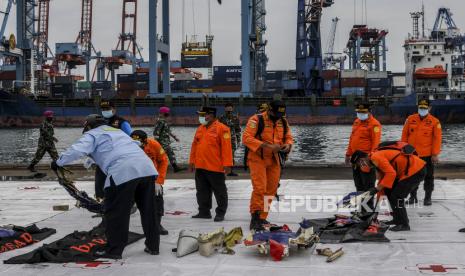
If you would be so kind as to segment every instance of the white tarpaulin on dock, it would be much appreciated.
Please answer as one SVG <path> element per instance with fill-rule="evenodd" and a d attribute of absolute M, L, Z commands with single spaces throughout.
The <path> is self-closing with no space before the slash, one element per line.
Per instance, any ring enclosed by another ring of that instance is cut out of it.
<path fill-rule="evenodd" d="M 291 255 L 280 262 L 274 262 L 270 257 L 259 255 L 256 251 L 241 244 L 235 247 L 236 255 L 215 254 L 209 257 L 203 257 L 196 253 L 178 259 L 171 251 L 175 246 L 180 229 L 188 229 L 203 232 L 211 232 L 222 226 L 228 231 L 240 225 L 247 236 L 249 220 L 248 208 L 251 186 L 248 180 L 227 181 L 230 196 L 228 213 L 224 222 L 215 224 L 212 220 L 194 220 L 189 217 L 196 212 L 195 188 L 193 180 L 168 180 L 165 185 L 165 209 L 167 213 L 163 219 L 163 225 L 170 231 L 170 235 L 161 237 L 160 256 L 152 256 L 143 252 L 144 246 L 143 240 L 128 246 L 124 252 L 122 260 L 114 262 L 104 262 L 98 265 L 78 264 L 55 264 L 45 263 L 33 265 L 7 265 L 2 262 L 12 257 L 29 252 L 45 243 L 50 243 L 76 230 L 89 230 L 100 222 L 100 218 L 92 218 L 92 214 L 82 209 L 73 208 L 75 201 L 55 182 L 0 182 L 0 225 L 12 224 L 21 225 L 36 223 L 40 227 L 48 227 L 58 229 L 56 234 L 34 245 L 0 254 L 0 275 L 7 275 L 169 275 L 247 275 L 254 276 L 287 275 L 291 276 L 306 275 L 426 275 L 465 274 L 465 233 L 458 233 L 457 229 L 465 227 L 465 180 L 436 181 L 436 189 L 433 195 L 433 206 L 412 208 L 408 210 L 412 231 L 395 233 L 388 231 L 387 235 L 391 243 L 357 243 L 330 245 L 318 245 L 318 248 L 329 247 L 336 249 L 342 246 L 346 254 L 333 263 L 326 263 L 325 258 L 308 251 L 291 251 Z M 354 189 L 352 181 L 306 181 L 282 180 L 280 191 L 280 195 L 305 196 L 333 196 L 346 194 Z M 329 217 L 335 213 L 311 212 L 306 211 L 307 207 L 300 203 L 295 212 L 272 213 L 269 218 L 273 222 L 279 224 L 287 224 L 294 230 L 299 229 L 297 224 L 303 218 L 320 218 Z M 142 233 L 139 214 L 131 216 L 131 231 Z M 93 182 L 77 182 L 78 186 L 92 194 Z M 69 204 L 72 210 L 64 212 L 52 210 L 53 205 Z M 390 219 L 386 215 L 387 210 L 383 207 L 380 219 Z"/>

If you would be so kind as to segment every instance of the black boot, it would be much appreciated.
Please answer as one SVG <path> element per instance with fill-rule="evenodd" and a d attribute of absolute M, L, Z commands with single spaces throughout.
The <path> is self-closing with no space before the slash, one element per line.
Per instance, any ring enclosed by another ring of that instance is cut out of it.
<path fill-rule="evenodd" d="M 162 216 L 159 216 L 158 222 L 159 224 L 160 235 L 167 235 L 169 234 L 168 230 L 165 229 L 161 224 L 161 220 Z"/>
<path fill-rule="evenodd" d="M 186 170 L 186 168 L 181 168 L 175 163 L 172 164 L 173 170 L 173 172 L 176 173 Z"/>
<path fill-rule="evenodd" d="M 260 212 L 258 211 L 251 215 L 250 230 L 253 230 L 258 231 L 263 230 L 263 223 L 261 219 L 260 218 Z"/>
<path fill-rule="evenodd" d="M 407 203 L 411 205 L 414 204 L 418 203 L 417 194 L 417 189 L 413 190 L 410 194 L 410 196 L 407 202 Z"/>
<path fill-rule="evenodd" d="M 432 205 L 432 201 L 431 199 L 432 195 L 432 191 L 426 191 L 425 193 L 424 206 L 430 206 Z"/>
<path fill-rule="evenodd" d="M 29 171 L 33 172 L 37 172 L 36 168 L 35 170 L 35 165 L 34 164 L 30 164 L 27 168 Z"/>

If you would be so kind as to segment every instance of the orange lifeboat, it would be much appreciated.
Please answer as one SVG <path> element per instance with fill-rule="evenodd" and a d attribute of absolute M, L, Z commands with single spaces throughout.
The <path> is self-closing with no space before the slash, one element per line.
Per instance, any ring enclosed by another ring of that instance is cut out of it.
<path fill-rule="evenodd" d="M 442 65 L 437 65 L 433 68 L 425 68 L 417 69 L 415 73 L 415 78 L 418 79 L 443 79 L 448 77 L 448 74 L 444 69 Z"/>

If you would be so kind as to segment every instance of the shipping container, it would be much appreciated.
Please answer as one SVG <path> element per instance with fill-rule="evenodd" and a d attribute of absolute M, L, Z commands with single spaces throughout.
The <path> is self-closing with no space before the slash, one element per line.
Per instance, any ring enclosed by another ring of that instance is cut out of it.
<path fill-rule="evenodd" d="M 327 80 L 338 79 L 339 77 L 339 70 L 323 70 L 321 75 L 323 79 Z"/>
<path fill-rule="evenodd" d="M 91 82 L 85 81 L 80 81 L 76 83 L 77 90 L 78 89 L 86 89 L 90 90 L 92 87 L 92 86 Z"/>
<path fill-rule="evenodd" d="M 54 79 L 54 83 L 61 84 L 66 84 L 73 83 L 74 81 L 74 80 L 73 76 L 56 76 Z"/>
<path fill-rule="evenodd" d="M 216 92 L 240 92 L 241 90 L 241 85 L 224 85 L 220 86 L 216 85 L 213 87 L 213 91 Z"/>
<path fill-rule="evenodd" d="M 390 79 L 388 78 L 369 78 L 371 79 L 367 79 L 367 86 L 370 87 L 389 87 L 391 86 Z"/>
<path fill-rule="evenodd" d="M 51 84 L 50 87 L 50 91 L 53 98 L 65 98 L 63 97 L 69 98 L 73 98 L 74 92 L 74 85 L 72 84 Z"/>
<path fill-rule="evenodd" d="M 366 76 L 367 79 L 373 78 L 374 79 L 379 79 L 388 78 L 388 71 L 367 71 Z"/>
<path fill-rule="evenodd" d="M 341 96 L 347 96 L 351 95 L 356 96 L 364 96 L 365 94 L 365 87 L 343 87 L 341 90 Z"/>
<path fill-rule="evenodd" d="M 286 90 L 298 90 L 299 88 L 299 84 L 298 80 L 294 79 L 290 80 L 283 80 L 282 85 L 283 83 L 283 89 Z"/>
<path fill-rule="evenodd" d="M 135 99 L 136 98 L 147 98 L 147 97 L 149 93 L 149 91 L 147 90 L 136 90 L 133 95 Z"/>
<path fill-rule="evenodd" d="M 242 79 L 242 70 L 241 66 L 215 66 L 213 71 L 213 81 L 215 86 L 231 86 L 241 85 Z"/>
<path fill-rule="evenodd" d="M 118 90 L 135 90 L 136 84 L 135 86 L 135 82 L 121 82 L 123 83 L 118 83 L 117 88 L 118 86 Z"/>
<path fill-rule="evenodd" d="M 116 96 L 116 92 L 113 90 L 93 90 L 92 93 L 92 97 L 98 97 L 96 96 L 106 99 L 111 99 L 115 97 Z"/>
<path fill-rule="evenodd" d="M 285 79 L 286 74 L 287 76 L 287 71 L 267 71 L 266 74 L 266 80 L 281 80 Z"/>
<path fill-rule="evenodd" d="M 386 87 L 369 87 L 367 90 L 367 95 L 370 97 L 379 97 L 390 96 L 391 92 L 391 89 Z"/>
<path fill-rule="evenodd" d="M 13 86 L 14 80 L 0 80 L 1 86 L 1 88 L 6 89 L 13 89 Z"/>
<path fill-rule="evenodd" d="M 190 81 L 187 81 L 187 84 L 186 84 L 188 88 L 192 88 L 201 89 L 210 88 L 210 90 L 213 86 L 213 81 L 211 80 L 194 80 Z"/>
<path fill-rule="evenodd" d="M 188 87 L 187 92 L 196 93 L 211 93 L 213 92 L 213 88 L 189 88 Z"/>
<path fill-rule="evenodd" d="M 174 75 L 174 79 L 177 81 L 181 81 L 192 80 L 194 79 L 194 75 L 190 73 L 178 73 Z"/>
<path fill-rule="evenodd" d="M 405 86 L 403 87 L 394 87 L 393 85 L 392 90 L 392 94 L 395 95 L 399 96 L 400 95 L 404 96 L 406 92 L 406 88 Z"/>
<path fill-rule="evenodd" d="M 83 52 L 82 53 L 82 48 L 80 43 L 56 43 L 56 47 L 55 52 L 56 55 L 62 55 L 60 54 L 67 55 L 74 55 L 81 56 Z"/>
<path fill-rule="evenodd" d="M 134 83 L 135 90 L 149 90 L 149 81 L 138 81 Z"/>
<path fill-rule="evenodd" d="M 393 76 L 392 79 L 392 85 L 396 87 L 405 87 L 406 85 L 406 79 L 405 74 L 403 75 L 397 76 Z"/>
<path fill-rule="evenodd" d="M 328 91 L 324 91 L 321 96 L 324 97 L 339 97 L 341 96 L 341 92 L 339 88 L 337 87 L 333 87 L 332 89 Z"/>
<path fill-rule="evenodd" d="M 349 87 L 347 88 L 354 87 L 365 87 L 366 85 L 366 79 L 364 78 L 341 78 L 341 87 Z"/>
<path fill-rule="evenodd" d="M 117 77 L 117 82 L 118 84 L 123 83 L 130 83 L 135 81 L 135 75 L 133 74 L 118 74 Z"/>
<path fill-rule="evenodd" d="M 213 56 L 203 55 L 182 55 L 181 60 L 181 67 L 186 68 L 210 68 L 213 66 L 212 57 Z"/>
<path fill-rule="evenodd" d="M 138 72 L 134 73 L 134 81 L 138 82 L 141 81 L 149 81 L 149 73 L 147 72 Z"/>
<path fill-rule="evenodd" d="M 112 88 L 112 84 L 111 81 L 95 81 L 97 82 L 92 82 L 92 89 L 95 90 L 104 90 L 108 89 L 108 90 Z"/>
<path fill-rule="evenodd" d="M 269 80 L 267 79 L 266 83 L 266 87 L 273 88 L 281 88 L 283 87 L 283 83 L 282 80 Z"/>
<path fill-rule="evenodd" d="M 16 80 L 16 71 L 0 71 L 0 80 Z"/>
<path fill-rule="evenodd" d="M 342 70 L 341 73 L 341 78 L 366 78 L 367 72 L 366 70 L 360 69 L 355 69 L 351 70 Z"/>

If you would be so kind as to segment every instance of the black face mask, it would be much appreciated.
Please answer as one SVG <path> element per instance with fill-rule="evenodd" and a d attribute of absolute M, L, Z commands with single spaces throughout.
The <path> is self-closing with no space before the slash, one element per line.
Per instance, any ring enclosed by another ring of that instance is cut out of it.
<path fill-rule="evenodd" d="M 49 117 L 45 119 L 49 122 L 52 122 L 54 118 L 51 118 Z"/>

